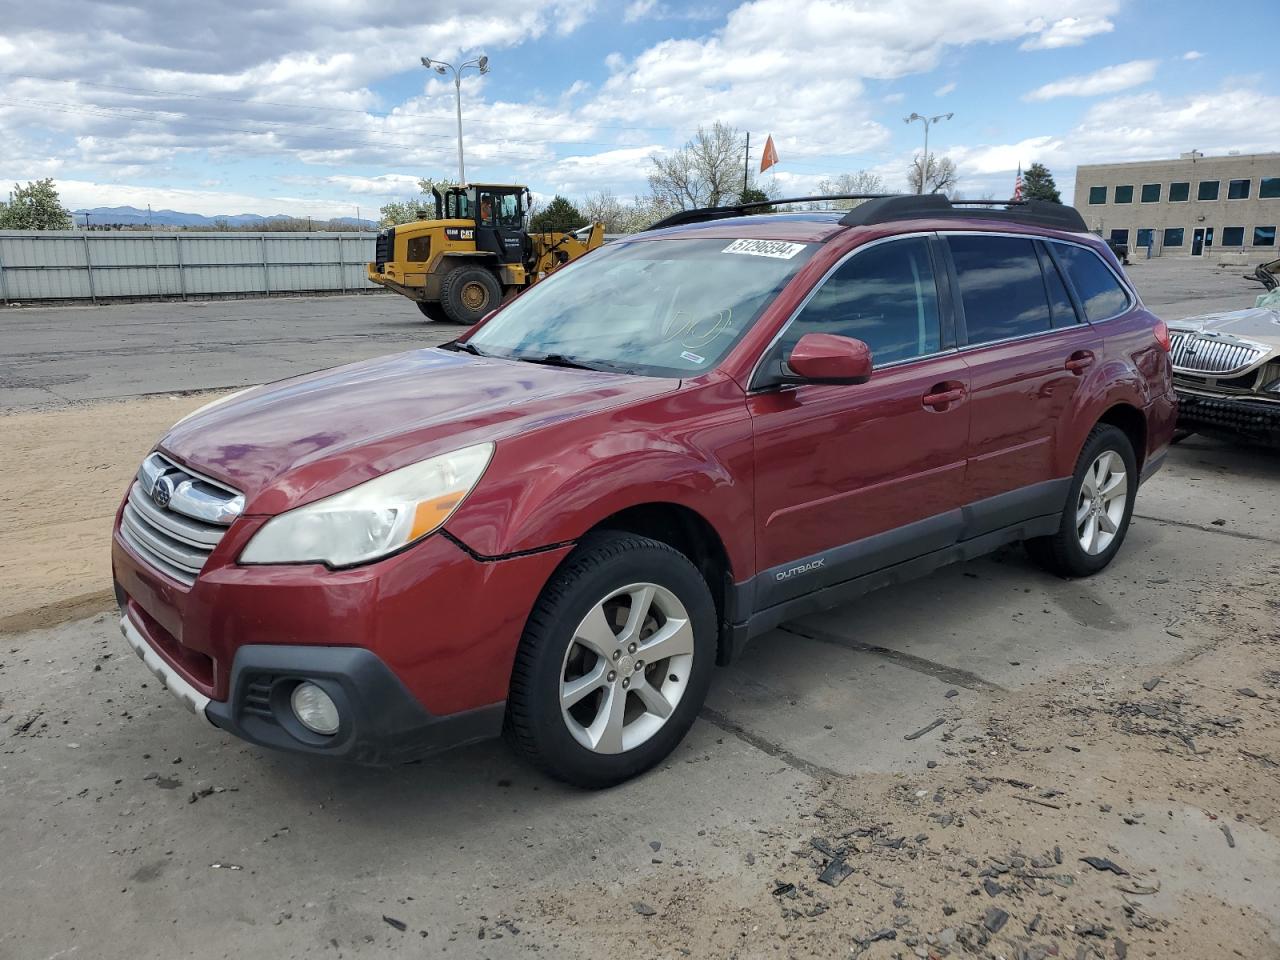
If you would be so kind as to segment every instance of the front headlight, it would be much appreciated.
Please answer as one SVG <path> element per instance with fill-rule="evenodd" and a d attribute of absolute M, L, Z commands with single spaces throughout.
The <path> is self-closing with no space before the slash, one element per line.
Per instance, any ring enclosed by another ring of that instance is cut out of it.
<path fill-rule="evenodd" d="M 441 526 L 478 482 L 490 460 L 495 445 L 486 442 L 401 468 L 335 495 L 276 516 L 257 532 L 239 557 L 241 564 L 322 563 L 335 567 L 349 566 L 375 560 L 415 542 Z"/>

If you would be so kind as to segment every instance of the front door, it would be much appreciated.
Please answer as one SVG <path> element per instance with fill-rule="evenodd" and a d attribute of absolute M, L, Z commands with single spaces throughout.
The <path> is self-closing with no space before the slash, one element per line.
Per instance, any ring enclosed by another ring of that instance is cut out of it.
<path fill-rule="evenodd" d="M 1195 228 L 1193 234 L 1193 241 L 1191 250 L 1192 256 L 1201 256 L 1203 252 L 1205 231 L 1201 228 Z"/>
<path fill-rule="evenodd" d="M 480 187 L 476 212 L 477 220 L 477 249 L 495 253 L 503 263 L 521 263 L 524 258 L 523 214 L 520 190 L 512 188 L 492 188 Z"/>
<path fill-rule="evenodd" d="M 752 392 L 747 403 L 753 419 L 756 470 L 757 610 L 950 545 L 955 541 L 962 495 L 969 416 L 967 369 L 944 331 L 929 236 L 916 236 L 875 243 L 854 252 L 814 292 L 760 365 L 753 387 L 779 368 L 802 334 L 818 332 L 856 337 L 871 346 L 875 368 L 869 382 L 858 385 L 811 384 Z"/>

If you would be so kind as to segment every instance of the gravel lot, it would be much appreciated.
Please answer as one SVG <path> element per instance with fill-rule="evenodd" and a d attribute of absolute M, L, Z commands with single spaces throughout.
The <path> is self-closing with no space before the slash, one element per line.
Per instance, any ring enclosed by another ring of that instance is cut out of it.
<path fill-rule="evenodd" d="M 583 793 L 546 782 L 495 742 L 397 770 L 366 770 L 268 753 L 226 737 L 180 709 L 126 650 L 101 593 L 112 509 L 126 478 L 163 426 L 203 400 L 197 396 L 86 402 L 155 392 L 144 387 L 168 376 L 183 391 L 227 382 L 198 362 L 199 348 L 135 357 L 129 343 L 153 344 L 182 324 L 148 320 L 145 332 L 128 332 L 128 311 L 169 309 L 252 311 L 237 333 L 200 317 L 230 359 L 223 368 L 286 375 L 288 362 L 319 365 L 396 349 L 435 333 L 396 297 L 78 308 L 82 342 L 112 325 L 126 341 L 109 376 L 67 346 L 46 343 L 63 312 L 21 311 L 23 350 L 55 379 L 73 369 L 84 376 L 43 386 L 3 384 L 0 400 L 12 467 L 0 492 L 0 957 L 601 956 L 615 951 L 642 957 L 1280 957 L 1280 455 L 1191 438 L 1138 497 L 1137 517 L 1118 561 L 1099 577 L 1069 583 L 1040 574 L 1016 548 L 789 624 L 752 644 L 737 664 L 718 673 L 702 722 L 662 769 L 607 793 Z M 1170 317 L 1253 302 L 1238 271 L 1188 270 L 1184 261 L 1134 262 L 1147 303 Z M 0 313 L 1 372 L 32 379 L 37 363 L 12 351 L 11 312 Z M 246 329 L 270 329 L 242 349 Z"/>

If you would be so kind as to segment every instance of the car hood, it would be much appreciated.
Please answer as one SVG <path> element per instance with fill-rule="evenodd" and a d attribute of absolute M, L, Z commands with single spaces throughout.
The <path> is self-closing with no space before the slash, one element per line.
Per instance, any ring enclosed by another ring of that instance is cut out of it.
<path fill-rule="evenodd" d="M 1263 307 L 1255 307 L 1242 310 L 1201 315 L 1169 322 L 1170 329 L 1205 334 L 1215 334 L 1245 339 L 1275 347 L 1280 347 L 1280 310 Z"/>
<path fill-rule="evenodd" d="M 245 493 L 247 514 L 273 514 L 337 492 L 407 464 L 476 443 L 492 441 L 679 388 L 679 381 L 539 365 L 428 348 L 366 361 L 251 389 L 174 425 L 159 447 L 177 460 Z"/>

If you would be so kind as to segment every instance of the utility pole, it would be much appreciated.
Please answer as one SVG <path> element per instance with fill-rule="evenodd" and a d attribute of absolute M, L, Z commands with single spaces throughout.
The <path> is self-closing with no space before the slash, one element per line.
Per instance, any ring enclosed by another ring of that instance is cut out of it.
<path fill-rule="evenodd" d="M 459 176 L 460 185 L 466 185 L 463 146 L 462 115 L 461 108 L 461 75 L 467 68 L 473 67 L 482 75 L 488 72 L 488 56 L 481 56 L 475 59 L 467 61 L 456 67 L 449 63 L 426 57 L 420 58 L 423 66 L 429 69 L 434 69 L 438 74 L 445 75 L 451 71 L 453 75 L 455 84 L 457 124 L 457 141 Z"/>
<path fill-rule="evenodd" d="M 749 169 L 750 161 L 750 132 L 746 131 L 746 143 L 744 159 L 744 173 L 742 195 L 742 200 L 745 201 L 748 188 Z"/>
<path fill-rule="evenodd" d="M 904 118 L 904 123 L 909 124 L 914 121 L 921 121 L 924 126 L 924 154 L 917 189 L 917 194 L 922 194 L 925 181 L 928 173 L 930 157 L 928 148 L 929 128 L 934 123 L 952 118 L 955 114 L 951 113 L 927 117 L 914 112 L 909 116 Z"/>

